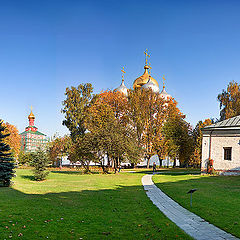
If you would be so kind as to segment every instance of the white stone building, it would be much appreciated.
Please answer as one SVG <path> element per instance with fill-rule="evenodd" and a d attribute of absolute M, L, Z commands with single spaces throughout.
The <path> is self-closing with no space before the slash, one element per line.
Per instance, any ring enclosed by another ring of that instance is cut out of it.
<path fill-rule="evenodd" d="M 202 172 L 207 172 L 209 162 L 209 158 L 213 160 L 213 169 L 217 172 L 221 174 L 227 175 L 236 174 L 240 174 L 240 115 L 235 117 L 234 117 L 203 128 L 202 133 L 203 131 L 202 148 L 202 161 L 201 168 Z"/>

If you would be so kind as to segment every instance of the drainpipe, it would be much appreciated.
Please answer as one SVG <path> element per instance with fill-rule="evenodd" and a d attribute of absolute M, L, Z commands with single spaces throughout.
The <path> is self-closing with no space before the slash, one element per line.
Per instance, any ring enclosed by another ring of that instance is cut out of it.
<path fill-rule="evenodd" d="M 211 142 L 211 137 L 213 130 L 210 131 L 209 142 L 209 159 L 211 159 L 211 146 L 212 140 Z"/>

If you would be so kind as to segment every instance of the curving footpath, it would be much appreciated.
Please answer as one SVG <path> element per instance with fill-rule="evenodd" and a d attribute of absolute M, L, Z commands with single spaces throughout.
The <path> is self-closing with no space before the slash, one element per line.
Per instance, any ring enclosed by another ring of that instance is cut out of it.
<path fill-rule="evenodd" d="M 161 211 L 174 223 L 188 234 L 195 239 L 200 240 L 220 240 L 227 239 L 236 240 L 239 239 L 226 232 L 207 222 L 203 219 L 189 211 L 184 208 L 174 201 L 160 190 L 153 182 L 152 179 L 153 174 L 149 174 L 151 175 L 146 175 L 142 177 L 142 183 L 146 192 L 147 196 L 150 198 L 154 205 L 156 205 L 159 209 Z"/>

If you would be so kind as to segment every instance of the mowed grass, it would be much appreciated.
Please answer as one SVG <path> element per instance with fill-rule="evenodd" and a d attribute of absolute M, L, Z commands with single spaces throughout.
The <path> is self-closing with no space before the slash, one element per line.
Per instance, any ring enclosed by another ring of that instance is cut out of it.
<path fill-rule="evenodd" d="M 161 213 L 151 202 L 144 191 L 141 182 L 141 178 L 145 173 L 125 173 L 104 175 L 100 174 L 82 175 L 80 173 L 71 171 L 59 172 L 51 172 L 46 181 L 41 182 L 37 182 L 32 179 L 32 171 L 24 169 L 17 169 L 17 176 L 14 180 L 15 183 L 12 188 L 0 188 L 0 239 L 91 239 L 192 239 Z"/>
<path fill-rule="evenodd" d="M 161 174 L 153 176 L 153 180 L 160 189 L 184 207 L 200 216 L 211 223 L 228 232 L 240 238 L 240 176 L 221 176 L 193 175 L 186 173 L 181 173 L 169 171 Z M 190 195 L 186 193 L 195 187 L 197 190 L 193 195 L 193 205 L 191 209 L 190 205 Z"/>

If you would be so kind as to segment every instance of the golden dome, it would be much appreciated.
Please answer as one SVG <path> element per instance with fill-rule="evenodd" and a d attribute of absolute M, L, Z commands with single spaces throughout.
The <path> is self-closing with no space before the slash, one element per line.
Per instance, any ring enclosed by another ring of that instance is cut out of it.
<path fill-rule="evenodd" d="M 35 119 L 35 117 L 33 113 L 32 112 L 32 106 L 31 108 L 31 112 L 28 117 L 28 119 Z"/>
<path fill-rule="evenodd" d="M 133 88 L 136 89 L 134 88 L 139 88 L 141 87 L 149 81 L 149 77 L 151 81 L 159 87 L 158 83 L 154 78 L 150 76 L 148 72 L 149 66 L 147 65 L 146 64 L 144 68 L 145 70 L 144 74 L 136 79 L 133 84 Z"/>

